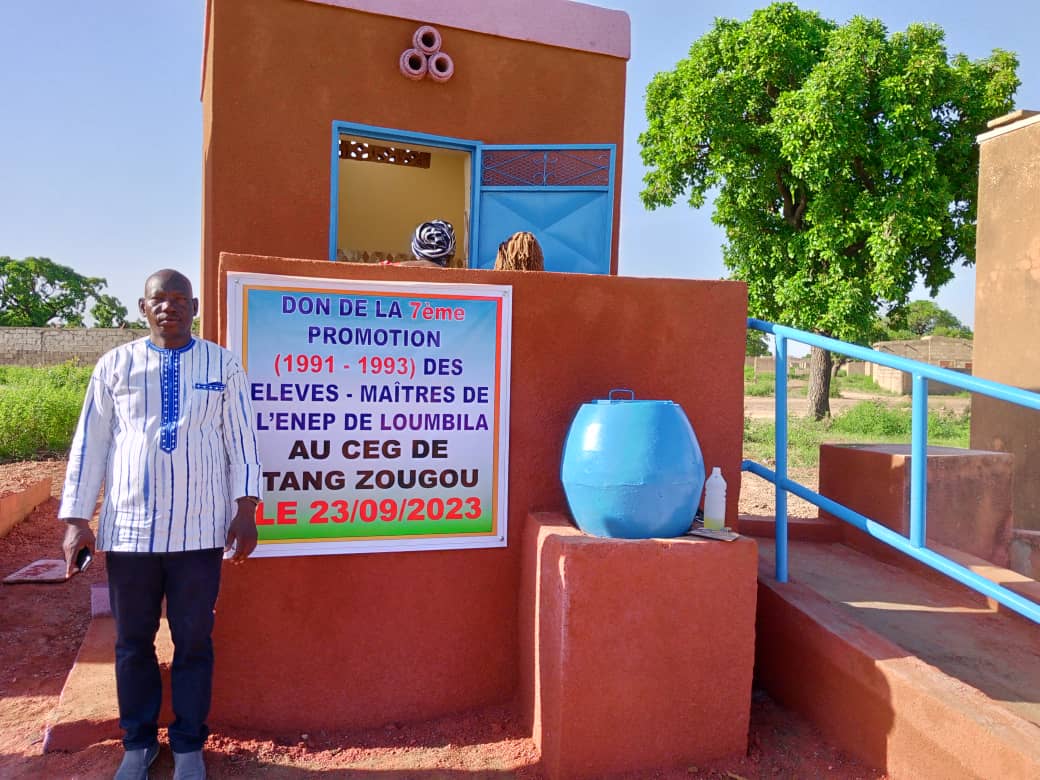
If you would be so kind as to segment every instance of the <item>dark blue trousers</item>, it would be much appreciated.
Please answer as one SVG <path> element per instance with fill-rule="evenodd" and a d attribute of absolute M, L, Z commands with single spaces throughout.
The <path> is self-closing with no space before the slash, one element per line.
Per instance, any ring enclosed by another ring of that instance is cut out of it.
<path fill-rule="evenodd" d="M 127 751 L 156 744 L 162 693 L 160 672 L 154 642 L 160 619 L 163 597 L 174 647 L 174 654 L 171 671 L 172 701 L 175 718 L 168 731 L 172 750 L 177 753 L 200 750 L 208 734 L 206 719 L 210 708 L 213 662 L 212 631 L 222 563 L 222 549 L 217 549 L 159 554 L 108 552 L 106 557 L 111 603 L 116 626 L 116 677 L 121 726 L 126 732 L 123 742 Z"/>

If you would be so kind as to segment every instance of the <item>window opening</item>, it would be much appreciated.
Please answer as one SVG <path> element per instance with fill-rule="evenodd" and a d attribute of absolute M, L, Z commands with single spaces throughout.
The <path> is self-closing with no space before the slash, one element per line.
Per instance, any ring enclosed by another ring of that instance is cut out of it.
<path fill-rule="evenodd" d="M 338 201 L 335 257 L 342 261 L 376 263 L 385 261 L 398 262 L 411 259 L 411 238 L 417 226 L 426 221 L 442 219 L 452 223 L 456 236 L 456 252 L 451 267 L 467 267 L 470 243 L 469 229 L 471 202 L 471 153 L 463 150 L 415 144 L 342 133 L 338 145 Z"/>

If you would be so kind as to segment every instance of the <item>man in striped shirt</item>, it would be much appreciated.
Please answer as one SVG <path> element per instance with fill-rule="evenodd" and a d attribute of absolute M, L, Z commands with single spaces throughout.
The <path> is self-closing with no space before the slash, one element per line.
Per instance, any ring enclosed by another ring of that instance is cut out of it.
<path fill-rule="evenodd" d="M 213 662 L 211 635 L 223 553 L 229 551 L 233 563 L 242 563 L 256 547 L 255 509 L 261 494 L 261 468 L 246 375 L 233 353 L 190 333 L 198 305 L 187 277 L 167 268 L 149 276 L 139 306 L 149 325 L 149 336 L 115 348 L 100 359 L 92 375 L 71 450 L 59 516 L 68 523 L 63 546 L 70 575 L 82 548 L 105 551 L 113 613 L 116 625 L 116 678 L 125 753 L 116 780 L 144 779 L 158 752 L 157 723 L 161 701 L 160 674 L 154 647 L 164 596 L 174 648 L 171 676 L 175 721 L 168 727 L 177 780 L 204 778 L 202 747 L 206 737 Z M 102 484 L 105 488 L 96 538 L 89 526 Z"/>

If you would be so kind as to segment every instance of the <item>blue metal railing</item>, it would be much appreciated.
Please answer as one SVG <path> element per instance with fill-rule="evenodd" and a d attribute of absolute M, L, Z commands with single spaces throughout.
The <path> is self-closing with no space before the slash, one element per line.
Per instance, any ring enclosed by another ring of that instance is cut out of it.
<path fill-rule="evenodd" d="M 788 578 L 788 538 L 787 495 L 789 491 L 907 555 L 990 598 L 1035 622 L 1040 624 L 1040 605 L 927 548 L 926 543 L 927 396 L 929 379 L 1040 411 L 1040 394 L 986 380 L 781 325 L 749 318 L 748 327 L 773 335 L 775 339 L 776 401 L 775 472 L 750 460 L 743 461 L 742 468 L 773 483 L 776 489 L 775 574 L 777 581 L 786 582 Z M 906 372 L 912 375 L 910 520 L 909 539 L 869 518 L 790 480 L 787 471 L 787 344 L 789 340 Z"/>

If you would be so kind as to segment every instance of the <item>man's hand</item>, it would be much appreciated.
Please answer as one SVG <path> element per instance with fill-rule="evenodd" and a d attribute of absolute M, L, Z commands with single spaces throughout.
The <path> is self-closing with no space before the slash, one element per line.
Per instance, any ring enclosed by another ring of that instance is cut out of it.
<path fill-rule="evenodd" d="M 62 546 L 67 565 L 66 576 L 71 577 L 77 570 L 75 562 L 78 552 L 84 547 L 89 548 L 91 555 L 95 553 L 96 540 L 93 532 L 90 528 L 88 520 L 79 518 L 66 519 L 67 526 Z"/>
<path fill-rule="evenodd" d="M 248 497 L 238 498 L 236 513 L 230 524 L 225 546 L 225 553 L 234 547 L 234 552 L 230 559 L 232 563 L 238 564 L 244 561 L 256 548 L 258 536 L 255 522 L 256 500 Z"/>

